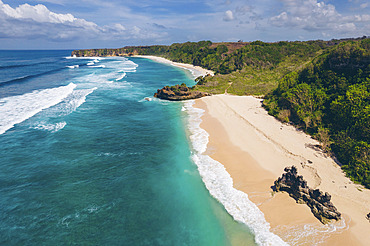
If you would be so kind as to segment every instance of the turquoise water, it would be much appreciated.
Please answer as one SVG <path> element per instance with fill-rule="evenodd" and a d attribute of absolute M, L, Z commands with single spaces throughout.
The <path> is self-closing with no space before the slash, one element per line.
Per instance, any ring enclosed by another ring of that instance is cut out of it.
<path fill-rule="evenodd" d="M 140 58 L 65 59 L 71 51 L 0 51 L 0 245 L 232 245 L 254 245 L 253 237 L 246 227 L 233 221 L 220 204 L 209 195 L 191 158 L 191 149 L 186 135 L 188 116 L 182 109 L 183 104 L 157 100 L 145 101 L 144 97 L 151 97 L 157 88 L 184 82 L 191 85 L 193 81 L 188 71 Z"/>

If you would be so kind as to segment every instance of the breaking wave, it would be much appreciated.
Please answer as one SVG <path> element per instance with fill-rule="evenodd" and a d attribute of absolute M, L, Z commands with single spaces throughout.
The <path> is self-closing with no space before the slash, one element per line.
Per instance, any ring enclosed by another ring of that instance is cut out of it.
<path fill-rule="evenodd" d="M 15 125 L 22 122 L 38 113 L 44 109 L 49 108 L 59 103 L 70 94 L 72 93 L 76 85 L 71 83 L 66 86 L 62 86 L 55 88 L 40 90 L 33 91 L 33 92 L 17 96 L 8 97 L 6 98 L 0 99 L 0 134 L 4 133 Z"/>
<path fill-rule="evenodd" d="M 98 88 L 96 87 L 89 89 L 85 89 L 75 90 L 72 92 L 66 97 L 60 103 L 49 109 L 46 116 L 51 117 L 55 117 L 64 116 L 69 114 L 73 112 L 86 101 L 86 97 L 90 94 L 95 90 Z"/>
<path fill-rule="evenodd" d="M 194 152 L 192 155 L 192 159 L 197 166 L 202 179 L 210 194 L 222 204 L 230 215 L 237 221 L 243 223 L 249 227 L 255 236 L 255 240 L 258 245 L 289 245 L 281 239 L 281 238 L 270 231 L 270 225 L 265 219 L 264 215 L 255 204 L 250 201 L 247 194 L 238 190 L 233 187 L 233 180 L 222 164 L 213 159 L 209 156 L 204 154 L 207 148 L 209 134 L 204 129 L 200 128 L 201 118 L 205 110 L 195 108 L 193 107 L 194 101 L 189 101 L 184 104 L 184 108 L 189 116 L 189 121 L 188 125 L 190 133 L 190 139 Z"/>

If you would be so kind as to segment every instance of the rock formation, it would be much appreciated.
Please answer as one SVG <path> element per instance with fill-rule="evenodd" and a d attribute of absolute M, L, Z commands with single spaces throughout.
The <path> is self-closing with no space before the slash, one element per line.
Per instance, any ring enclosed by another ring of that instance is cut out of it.
<path fill-rule="evenodd" d="M 310 208 L 315 217 L 319 219 L 323 224 L 325 224 L 333 220 L 341 220 L 341 213 L 337 211 L 337 210 L 330 200 L 331 200 L 331 196 L 327 192 L 323 193 L 318 189 L 313 189 L 309 188 L 306 182 L 301 175 L 297 175 L 297 168 L 294 166 L 291 167 L 287 167 L 283 170 L 287 173 L 285 173 L 279 178 L 275 181 L 273 189 L 276 191 L 285 191 L 299 203 L 306 203 Z"/>
<path fill-rule="evenodd" d="M 127 50 L 126 48 L 122 48 L 120 49 L 92 49 L 80 50 L 76 50 L 72 51 L 71 56 L 82 57 L 105 57 L 124 56 L 129 56 L 136 55 L 139 53 L 135 50 Z"/>
<path fill-rule="evenodd" d="M 163 87 L 162 89 L 158 89 L 154 96 L 155 97 L 162 99 L 174 101 L 187 100 L 199 98 L 206 96 L 209 96 L 210 94 L 205 92 L 195 91 L 191 90 L 190 88 L 183 84 L 182 85 L 168 86 Z"/>

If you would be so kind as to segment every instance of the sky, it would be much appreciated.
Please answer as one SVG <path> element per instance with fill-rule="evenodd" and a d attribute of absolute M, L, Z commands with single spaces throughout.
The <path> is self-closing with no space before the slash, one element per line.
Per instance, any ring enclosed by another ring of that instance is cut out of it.
<path fill-rule="evenodd" d="M 370 32 L 370 0 L 213 0 L 25 0 L 0 0 L 0 49 L 71 49 L 94 48 L 118 48 L 130 45 L 147 45 L 180 43 L 190 41 L 209 40 L 213 42 L 230 41 L 250 41 L 261 40 L 267 42 L 279 41 L 310 40 L 369 36 Z"/>

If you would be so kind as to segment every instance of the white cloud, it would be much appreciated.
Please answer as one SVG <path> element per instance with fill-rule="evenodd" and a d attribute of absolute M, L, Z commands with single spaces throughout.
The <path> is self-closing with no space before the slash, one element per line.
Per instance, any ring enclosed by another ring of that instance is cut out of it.
<path fill-rule="evenodd" d="M 234 20 L 234 16 L 232 11 L 231 10 L 227 10 L 225 13 L 223 20 L 226 21 L 230 21 Z"/>
<path fill-rule="evenodd" d="M 126 28 L 122 24 L 118 23 L 102 26 L 97 25 L 96 23 L 77 18 L 70 14 L 60 14 L 52 12 L 45 6 L 41 4 L 33 6 L 27 4 L 23 4 L 15 8 L 13 8 L 7 4 L 5 4 L 0 0 L 0 38 L 20 38 L 33 39 L 40 38 L 53 41 L 69 41 L 79 39 L 86 39 L 91 38 L 105 40 L 110 38 L 121 39 L 137 38 L 140 39 L 159 37 L 166 34 L 165 33 L 159 34 L 154 33 L 148 30 L 142 30 L 138 27 Z"/>
<path fill-rule="evenodd" d="M 70 14 L 57 14 L 50 11 L 43 5 L 39 4 L 35 6 L 30 6 L 29 4 L 25 4 L 21 5 L 15 9 L 6 4 L 0 3 L 2 6 L 2 12 L 7 16 L 11 18 L 20 19 L 31 19 L 37 22 L 57 23 L 61 23 L 70 22 L 70 23 L 79 20 L 75 18 Z M 91 24 L 93 23 L 88 23 Z"/>
<path fill-rule="evenodd" d="M 333 33 L 337 34 L 339 33 L 349 35 L 361 35 L 369 30 L 364 29 L 364 25 L 369 22 L 369 16 L 365 15 L 343 16 L 342 14 L 338 13 L 334 5 L 330 4 L 326 4 L 323 2 L 319 2 L 316 0 L 281 0 L 284 4 L 284 11 L 278 15 L 270 18 L 270 23 L 275 26 L 280 27 L 285 27 L 290 28 L 294 27 L 312 32 L 319 31 L 327 33 Z"/>
<path fill-rule="evenodd" d="M 359 6 L 363 9 L 368 7 L 369 5 L 369 3 L 364 3 Z"/>

